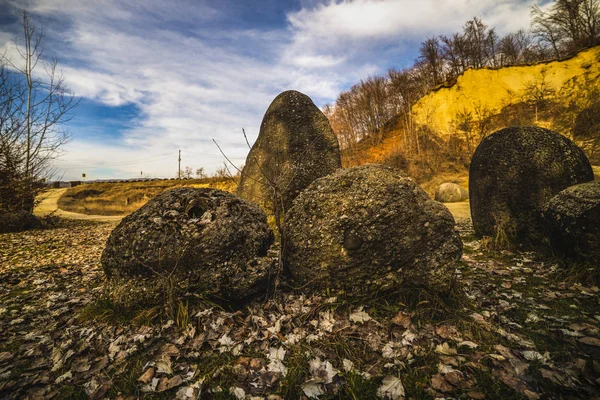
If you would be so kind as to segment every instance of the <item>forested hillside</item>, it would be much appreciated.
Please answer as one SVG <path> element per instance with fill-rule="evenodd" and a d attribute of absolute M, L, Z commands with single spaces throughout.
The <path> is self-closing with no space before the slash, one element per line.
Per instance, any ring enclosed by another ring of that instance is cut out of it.
<path fill-rule="evenodd" d="M 593 163 L 600 163 L 599 82 L 600 66 L 600 3 L 596 0 L 569 1 L 557 0 L 553 5 L 543 10 L 535 6 L 531 12 L 531 28 L 499 36 L 495 28 L 487 25 L 478 17 L 468 21 L 461 32 L 429 38 L 421 44 L 418 58 L 413 66 L 402 70 L 390 69 L 386 75 L 368 77 L 340 94 L 335 102 L 324 107 L 342 148 L 344 167 L 371 162 L 378 162 L 402 168 L 422 183 L 443 175 L 465 176 L 472 153 L 481 140 L 498 129 L 514 125 L 538 125 L 555 130 L 573 139 L 582 146 Z"/>

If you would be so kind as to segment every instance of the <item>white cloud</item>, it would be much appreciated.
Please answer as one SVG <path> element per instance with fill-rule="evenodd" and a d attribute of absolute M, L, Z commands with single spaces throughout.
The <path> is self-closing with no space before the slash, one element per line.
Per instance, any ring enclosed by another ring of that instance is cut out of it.
<path fill-rule="evenodd" d="M 298 66 L 304 58 L 319 60 L 321 56 L 334 60 L 343 55 L 349 61 L 374 55 L 372 49 L 385 44 L 413 42 L 415 46 L 427 36 L 453 33 L 460 30 L 466 21 L 476 16 L 482 18 L 488 25 L 495 26 L 500 33 L 529 27 L 529 8 L 535 4 L 535 0 L 418 0 L 343 0 L 317 4 L 310 8 L 304 8 L 287 16 L 293 35 L 293 43 L 286 51 L 286 58 L 299 61 Z"/>
<path fill-rule="evenodd" d="M 303 9 L 288 16 L 288 20 L 299 36 L 319 37 L 334 42 L 342 38 L 366 39 L 371 38 L 384 38 L 408 36 L 419 39 L 426 35 L 452 32 L 458 29 L 468 20 L 475 16 L 482 17 L 503 31 L 529 25 L 529 10 L 534 1 L 495 0 L 388 0 L 346 0 L 317 5 L 311 9 Z"/>

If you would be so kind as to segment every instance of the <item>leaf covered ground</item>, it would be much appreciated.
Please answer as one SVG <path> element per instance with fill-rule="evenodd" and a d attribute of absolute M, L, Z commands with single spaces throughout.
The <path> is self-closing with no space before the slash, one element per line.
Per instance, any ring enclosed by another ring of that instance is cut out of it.
<path fill-rule="evenodd" d="M 175 318 L 156 316 L 146 325 L 104 299 L 104 277 L 98 260 L 113 225 L 81 221 L 64 221 L 56 228 L 0 236 L 0 398 L 172 398 L 185 399 L 208 398 L 351 398 L 427 399 L 442 398 L 483 399 L 600 398 L 600 289 L 585 279 L 574 279 L 557 263 L 530 253 L 485 251 L 481 241 L 473 239 L 468 222 L 460 225 L 465 247 L 463 259 L 457 270 L 458 282 L 454 293 L 440 298 L 417 288 L 406 288 L 394 293 L 364 294 L 326 293 L 312 296 L 293 289 L 281 289 L 268 299 L 261 299 L 244 308 L 230 311 L 190 294 L 180 301 Z"/>

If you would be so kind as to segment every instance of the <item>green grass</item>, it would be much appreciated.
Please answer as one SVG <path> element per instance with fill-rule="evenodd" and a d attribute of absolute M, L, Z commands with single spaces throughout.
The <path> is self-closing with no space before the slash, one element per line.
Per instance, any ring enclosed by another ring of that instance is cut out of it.
<path fill-rule="evenodd" d="M 100 298 L 100 299 L 89 304 L 80 311 L 77 316 L 78 320 L 83 322 L 88 321 L 94 321 L 118 325 L 131 323 L 136 318 L 137 313 L 120 305 L 119 305 L 107 298 Z"/>
<path fill-rule="evenodd" d="M 372 399 L 377 398 L 378 383 L 373 379 L 368 379 L 360 374 L 353 372 L 340 373 L 345 382 L 342 386 L 337 396 L 338 399 L 351 399 L 355 400 L 366 399 Z"/>
<path fill-rule="evenodd" d="M 309 359 L 306 352 L 309 348 L 305 345 L 297 344 L 288 349 L 288 354 L 286 357 L 286 365 L 288 369 L 286 376 L 281 379 L 280 386 L 280 390 L 279 394 L 285 399 L 299 399 L 303 394 L 301 385 L 306 381 L 309 375 Z"/>
<path fill-rule="evenodd" d="M 55 397 L 57 399 L 82 400 L 86 400 L 90 398 L 89 397 L 81 385 L 68 384 L 58 386 L 58 392 Z"/>

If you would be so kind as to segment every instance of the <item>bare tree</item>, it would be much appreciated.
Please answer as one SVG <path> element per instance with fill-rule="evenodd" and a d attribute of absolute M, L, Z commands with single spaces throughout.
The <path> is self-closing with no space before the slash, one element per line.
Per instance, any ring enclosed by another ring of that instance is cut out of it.
<path fill-rule="evenodd" d="M 203 167 L 199 168 L 197 168 L 195 172 L 197 180 L 198 179 L 203 179 L 207 177 L 207 176 L 205 172 Z"/>
<path fill-rule="evenodd" d="M 11 128 L 2 132 L 2 147 L 5 154 L 11 153 L 12 167 L 19 177 L 24 193 L 20 208 L 32 211 L 33 207 L 33 199 L 37 191 L 35 183 L 52 175 L 50 161 L 59 155 L 61 147 L 69 140 L 69 136 L 62 126 L 70 119 L 70 113 L 78 104 L 78 100 L 66 87 L 63 76 L 58 70 L 58 61 L 54 59 L 48 60 L 44 55 L 42 45 L 43 35 L 30 20 L 27 10 L 20 13 L 20 20 L 23 31 L 22 36 L 16 40 L 17 60 L 4 54 L 0 57 L 7 79 L 2 82 L 9 87 L 7 91 L 17 97 L 8 97 L 8 102 Z"/>
<path fill-rule="evenodd" d="M 226 165 L 222 166 L 224 167 L 217 168 L 213 176 L 216 178 L 226 178 L 231 176 L 231 175 Z"/>
<path fill-rule="evenodd" d="M 183 169 L 185 170 L 182 170 L 181 175 L 183 179 L 191 179 L 193 174 L 193 170 L 191 167 L 187 166 Z"/>
<path fill-rule="evenodd" d="M 542 10 L 539 6 L 534 6 L 531 11 L 532 19 L 532 33 L 541 43 L 551 46 L 556 58 L 571 54 L 585 47 L 600 44 L 600 0 L 556 0 L 552 6 L 546 11 Z"/>
<path fill-rule="evenodd" d="M 424 42 L 421 45 L 419 53 L 420 53 L 419 59 L 423 62 L 426 67 L 426 69 L 431 76 L 434 86 L 440 84 L 445 80 L 444 73 L 444 68 L 442 54 L 442 48 L 440 44 L 439 39 L 434 37 L 428 39 Z"/>

